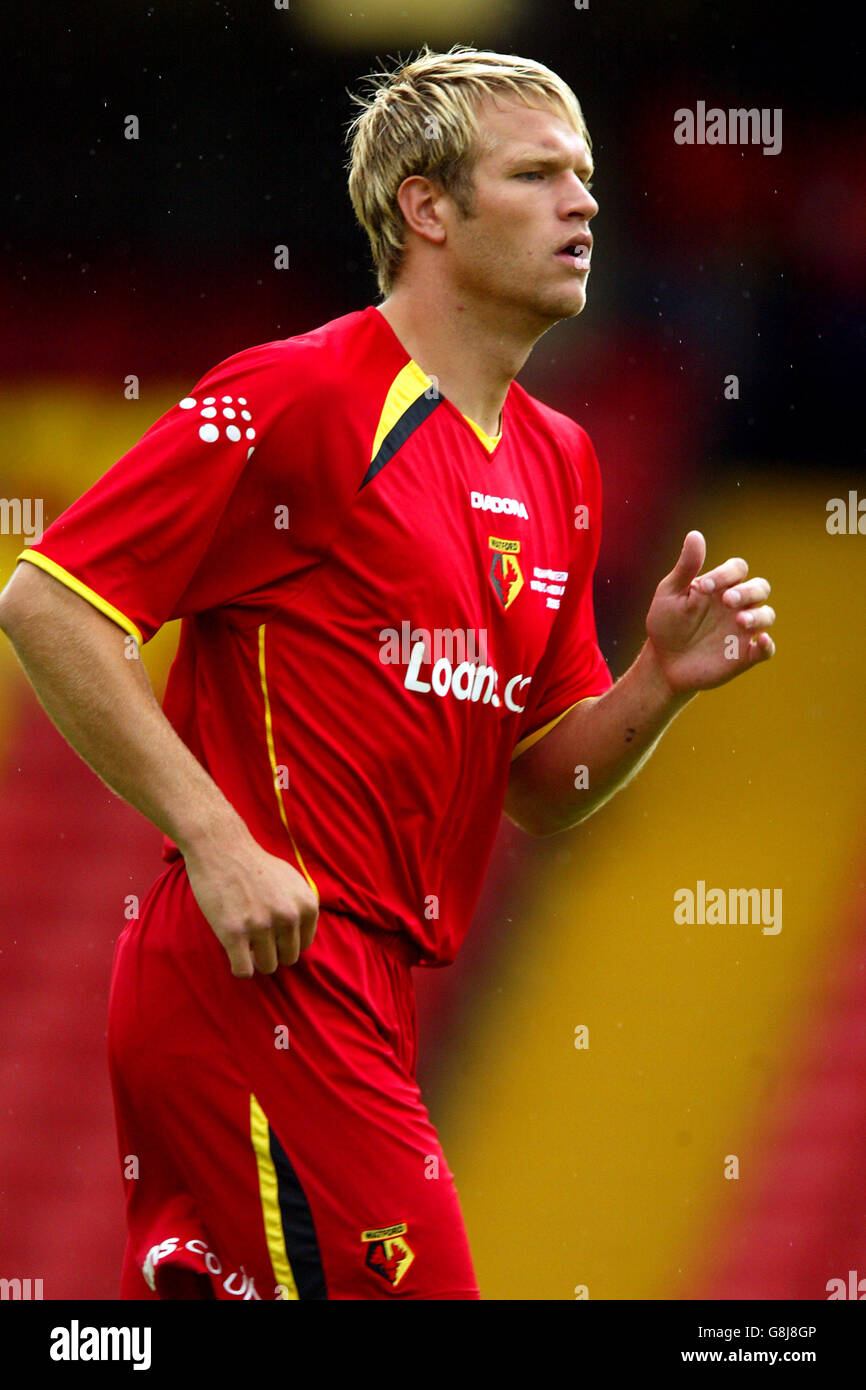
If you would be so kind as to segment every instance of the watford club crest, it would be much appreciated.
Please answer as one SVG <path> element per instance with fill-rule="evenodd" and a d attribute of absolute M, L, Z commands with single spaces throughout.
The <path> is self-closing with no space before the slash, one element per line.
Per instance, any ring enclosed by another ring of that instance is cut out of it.
<path fill-rule="evenodd" d="M 517 556 L 520 549 L 520 541 L 498 538 L 489 536 L 489 546 L 493 553 L 489 573 L 494 589 L 505 611 L 513 603 L 523 586 L 524 581 L 522 572 Z"/>
<path fill-rule="evenodd" d="M 415 1257 L 405 1238 L 407 1223 L 399 1223 L 390 1227 L 364 1231 L 361 1235 L 361 1240 L 368 1246 L 365 1261 L 366 1266 L 384 1279 L 394 1288 L 398 1286 L 406 1274 Z"/>

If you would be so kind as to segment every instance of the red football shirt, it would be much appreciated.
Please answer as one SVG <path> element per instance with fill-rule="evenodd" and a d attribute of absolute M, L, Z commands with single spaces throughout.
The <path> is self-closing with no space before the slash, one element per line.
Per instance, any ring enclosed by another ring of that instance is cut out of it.
<path fill-rule="evenodd" d="M 163 707 L 170 721 L 266 849 L 299 865 L 323 904 L 411 936 L 428 964 L 452 961 L 474 911 L 500 817 L 511 761 L 577 701 L 604 692 L 613 682 L 597 644 L 590 587 L 600 539 L 600 479 L 594 451 L 583 429 L 512 382 L 503 405 L 500 436 L 490 440 L 449 401 L 407 353 L 380 311 L 372 305 L 301 335 L 244 350 L 215 367 L 21 557 L 56 576 L 144 642 L 170 619 L 184 619 Z"/>

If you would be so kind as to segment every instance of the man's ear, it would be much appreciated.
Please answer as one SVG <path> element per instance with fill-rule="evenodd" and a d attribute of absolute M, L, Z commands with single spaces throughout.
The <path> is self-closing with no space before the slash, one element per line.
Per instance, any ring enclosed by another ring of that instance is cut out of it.
<path fill-rule="evenodd" d="M 424 176 L 416 175 L 404 179 L 397 191 L 397 200 L 407 228 L 426 241 L 440 245 L 446 239 L 446 229 L 438 210 L 442 198 L 447 196 L 436 182 Z"/>

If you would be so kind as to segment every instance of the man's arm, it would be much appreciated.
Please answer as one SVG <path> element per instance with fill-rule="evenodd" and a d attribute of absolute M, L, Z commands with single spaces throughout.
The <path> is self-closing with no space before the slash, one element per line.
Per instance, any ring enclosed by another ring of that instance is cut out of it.
<path fill-rule="evenodd" d="M 701 532 L 688 533 L 677 565 L 659 584 L 647 618 L 647 641 L 633 665 L 604 695 L 579 702 L 544 737 L 513 761 L 503 809 L 526 832 L 540 837 L 567 829 L 589 816 L 625 785 L 648 759 L 669 724 L 698 691 L 716 687 L 773 656 L 775 648 L 767 629 L 775 622 L 775 611 L 765 603 L 771 587 L 763 577 L 746 581 L 748 566 L 741 558 L 731 559 L 699 578 L 698 573 L 707 553 Z"/>
<path fill-rule="evenodd" d="M 316 896 L 300 873 L 286 862 L 266 852 L 166 719 L 154 696 L 142 660 L 127 658 L 128 641 L 120 628 L 83 599 L 34 565 L 20 564 L 0 597 L 0 627 L 7 633 L 43 707 L 64 737 L 110 788 L 134 806 L 179 846 L 196 900 L 227 953 L 235 976 L 251 978 L 255 968 L 271 974 L 280 964 L 292 965 L 313 939 L 318 908 Z"/>
<path fill-rule="evenodd" d="M 587 818 L 631 780 L 650 756 L 667 727 L 693 695 L 674 699 L 660 676 L 648 643 L 632 666 L 606 694 L 582 701 L 559 720 L 552 730 L 515 760 L 510 774 L 504 810 L 517 825 L 533 836 L 544 836 L 560 832 Z"/>

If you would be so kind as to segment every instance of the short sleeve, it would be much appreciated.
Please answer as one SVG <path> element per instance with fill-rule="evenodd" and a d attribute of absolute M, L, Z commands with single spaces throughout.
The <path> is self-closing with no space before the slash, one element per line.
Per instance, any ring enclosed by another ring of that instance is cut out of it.
<path fill-rule="evenodd" d="M 524 752 L 543 736 L 576 704 L 584 699 L 602 694 L 613 685 L 613 678 L 598 644 L 593 602 L 593 578 L 601 541 L 601 512 L 602 494 L 599 466 L 592 444 L 583 430 L 575 426 L 579 433 L 577 457 L 579 463 L 574 507 L 575 535 L 566 590 L 544 654 L 533 679 L 531 699 L 527 703 L 517 732 L 512 759 Z"/>
<path fill-rule="evenodd" d="M 47 529 L 39 542 L 18 558 L 36 564 L 85 598 L 140 641 L 148 641 L 165 622 L 222 606 L 313 563 L 327 545 L 328 535 L 358 485 L 334 467 L 341 456 L 328 437 L 334 412 L 318 408 L 323 396 L 322 376 L 309 368 L 310 354 L 294 339 L 248 348 L 210 370 L 179 403 L 169 409 L 113 467 Z M 324 495 L 328 506 L 314 505 Z"/>

